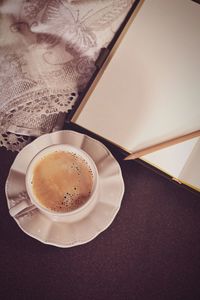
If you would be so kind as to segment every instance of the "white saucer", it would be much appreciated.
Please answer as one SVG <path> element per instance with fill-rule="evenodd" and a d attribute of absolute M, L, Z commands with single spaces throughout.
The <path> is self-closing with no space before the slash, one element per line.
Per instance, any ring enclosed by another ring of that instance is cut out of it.
<path fill-rule="evenodd" d="M 35 206 L 31 206 L 14 217 L 15 220 L 21 229 L 27 234 L 43 243 L 65 248 L 75 246 L 86 243 L 90 241 L 103 231 L 111 224 L 119 210 L 124 192 L 124 184 L 119 164 L 106 147 L 98 141 L 93 139 L 86 135 L 72 131 L 66 130 L 43 135 L 24 148 L 17 156 L 10 170 L 7 180 L 5 189 L 6 193 L 8 208 L 13 207 L 23 199 L 27 199 L 27 202 L 30 202 L 26 191 L 25 182 L 25 175 L 27 167 L 33 157 L 40 151 L 46 147 L 53 144 L 69 144 L 82 149 L 90 155 L 96 164 L 99 173 L 100 181 L 100 192 L 94 208 L 90 214 L 85 218 L 73 223 L 69 223 L 65 221 L 59 222 L 53 221 L 39 211 Z"/>

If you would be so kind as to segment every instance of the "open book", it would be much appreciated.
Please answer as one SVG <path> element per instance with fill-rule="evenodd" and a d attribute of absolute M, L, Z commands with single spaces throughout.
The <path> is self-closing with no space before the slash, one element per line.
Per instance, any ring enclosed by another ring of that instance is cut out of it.
<path fill-rule="evenodd" d="M 130 26 L 124 29 L 126 33 L 111 60 L 108 58 L 102 67 L 104 71 L 96 80 L 97 86 L 93 84 L 86 95 L 85 100 L 73 117 L 73 122 L 111 141 L 131 153 L 200 129 L 200 36 L 199 32 L 200 24 L 200 5 L 190 0 L 144 0 L 140 5 L 138 9 L 132 16 Z"/>

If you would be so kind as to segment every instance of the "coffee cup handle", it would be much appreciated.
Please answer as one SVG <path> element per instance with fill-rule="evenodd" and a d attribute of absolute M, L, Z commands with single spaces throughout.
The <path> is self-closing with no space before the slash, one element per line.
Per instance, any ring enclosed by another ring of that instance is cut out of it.
<path fill-rule="evenodd" d="M 25 209 L 31 206 L 30 205 L 27 201 L 24 200 L 24 201 L 19 202 L 18 204 L 10 208 L 9 212 L 12 217 L 14 217 L 19 213 L 23 211 Z"/>

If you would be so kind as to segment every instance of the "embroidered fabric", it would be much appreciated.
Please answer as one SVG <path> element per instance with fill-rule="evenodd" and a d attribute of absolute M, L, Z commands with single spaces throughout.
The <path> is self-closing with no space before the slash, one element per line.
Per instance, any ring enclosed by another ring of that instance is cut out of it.
<path fill-rule="evenodd" d="M 102 47 L 107 47 L 131 6 L 133 0 L 90 0 L 78 1 L 56 0 L 4 0 L 0 5 L 0 122 L 0 145 L 12 151 L 20 151 L 30 140 L 30 136 L 43 134 L 51 131 L 56 121 L 59 112 L 69 112 L 72 108 L 80 91 L 84 88 L 95 69 L 95 61 Z"/>

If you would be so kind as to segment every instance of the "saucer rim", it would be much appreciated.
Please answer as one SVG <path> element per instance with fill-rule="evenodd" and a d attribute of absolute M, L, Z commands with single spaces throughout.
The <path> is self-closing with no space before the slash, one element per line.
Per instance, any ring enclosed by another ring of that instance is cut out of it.
<path fill-rule="evenodd" d="M 43 135 L 38 138 L 37 139 L 54 134 L 65 133 L 66 135 L 69 134 L 74 134 L 81 137 L 86 137 L 89 141 L 92 140 L 97 144 L 97 147 L 102 147 L 114 161 L 117 164 L 118 168 L 118 172 L 116 172 L 116 174 L 120 179 L 120 192 L 117 198 L 119 199 L 118 202 L 119 202 L 118 206 L 113 206 L 113 210 L 111 218 L 109 215 L 109 222 L 105 222 L 107 223 L 99 229 L 96 229 L 93 234 L 91 238 L 89 238 L 82 240 L 76 240 L 76 238 L 73 242 L 69 242 L 61 243 L 49 241 L 45 239 L 42 239 L 36 235 L 32 235 L 34 234 L 28 232 L 21 226 L 20 222 L 17 218 L 13 217 L 13 218 L 23 232 L 27 235 L 37 240 L 46 245 L 49 245 L 61 248 L 68 248 L 77 246 L 85 244 L 91 241 L 97 237 L 98 235 L 104 231 L 111 225 L 115 218 L 121 206 L 121 204 L 123 197 L 125 189 L 124 181 L 123 178 L 121 168 L 118 162 L 107 147 L 101 142 L 91 137 L 86 134 L 77 132 L 72 130 L 60 130 L 62 131 L 51 132 L 53 133 L 48 133 Z M 15 159 L 9 170 L 5 186 L 5 191 L 7 202 L 8 210 L 10 209 L 8 199 L 9 199 L 8 194 L 8 185 L 10 176 L 12 172 L 12 168 L 15 162 L 16 158 Z M 34 141 L 24 147 L 20 152 L 21 152 L 26 148 L 32 147 L 35 140 Z M 101 197 L 100 190 L 98 194 L 96 197 L 97 197 L 95 207 L 99 201 L 100 203 L 99 198 Z M 59 221 L 59 223 L 66 223 L 66 221 Z M 92 210 L 88 215 L 92 214 Z M 55 221 L 51 220 L 50 219 L 51 223 Z M 49 146 L 53 145 L 54 144 L 50 144 Z M 94 161 L 94 162 L 96 166 L 96 162 Z M 87 153 L 87 151 L 83 150 L 84 151 Z M 77 223 L 78 221 L 74 222 Z M 81 146 L 80 149 L 82 149 Z M 101 189 L 101 187 L 98 188 Z M 38 209 L 37 206 L 36 209 Z M 45 148 L 41 149 L 42 150 Z"/>

